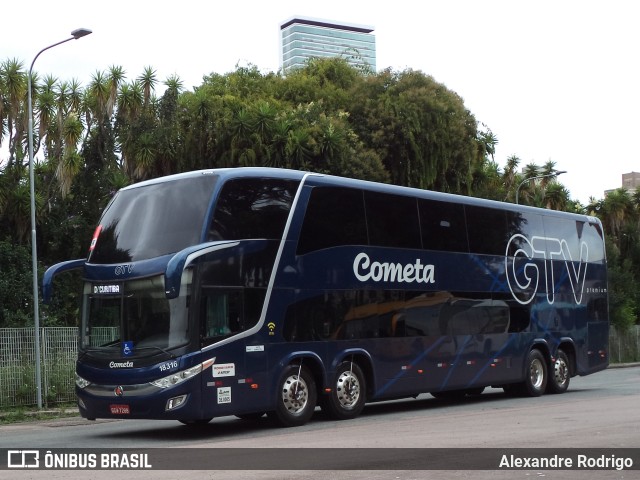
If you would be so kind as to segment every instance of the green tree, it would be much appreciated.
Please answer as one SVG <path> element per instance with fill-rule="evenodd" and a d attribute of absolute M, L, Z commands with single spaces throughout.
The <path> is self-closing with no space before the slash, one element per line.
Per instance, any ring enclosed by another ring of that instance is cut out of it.
<path fill-rule="evenodd" d="M 0 305 L 0 328 L 13 327 L 21 327 L 29 324 L 33 310 L 31 289 L 32 285 L 31 266 L 31 255 L 30 248 L 25 245 L 15 244 L 11 239 L 2 239 L 0 243 L 0 297 L 2 301 Z"/>

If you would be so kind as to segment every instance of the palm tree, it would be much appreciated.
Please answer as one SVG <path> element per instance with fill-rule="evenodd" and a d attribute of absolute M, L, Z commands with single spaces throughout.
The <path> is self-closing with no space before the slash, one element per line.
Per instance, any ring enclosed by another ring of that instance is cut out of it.
<path fill-rule="evenodd" d="M 569 203 L 569 192 L 562 184 L 556 181 L 551 181 L 546 187 L 544 194 L 546 208 L 557 210 L 566 210 Z"/>
<path fill-rule="evenodd" d="M 516 194 L 519 198 L 521 203 L 525 203 L 521 201 L 526 199 L 529 203 L 538 204 L 542 202 L 539 192 L 536 192 L 536 188 L 537 184 L 536 179 L 540 174 L 539 167 L 533 163 L 529 163 L 523 168 L 522 178 L 519 182 L 516 188 L 520 190 Z M 534 200 L 538 195 L 538 201 Z"/>
<path fill-rule="evenodd" d="M 634 211 L 632 198 L 628 191 L 623 188 L 618 188 L 605 197 L 601 214 L 604 222 L 612 236 L 618 240 L 622 229 L 626 220 L 633 215 Z"/>
<path fill-rule="evenodd" d="M 79 140 L 82 136 L 83 126 L 79 118 L 74 114 L 70 114 L 65 119 L 62 132 L 64 151 L 62 158 L 59 160 L 56 172 L 56 176 L 61 194 L 63 198 L 67 196 L 71 188 L 72 181 L 81 170 L 84 165 L 83 159 L 77 152 L 77 147 Z"/>
<path fill-rule="evenodd" d="M 555 178 L 554 175 L 556 171 L 556 161 L 548 160 L 539 171 L 539 175 L 544 175 L 544 177 L 540 179 L 542 186 L 545 188 L 550 181 Z"/>
<path fill-rule="evenodd" d="M 516 183 L 517 177 L 517 169 L 521 161 L 519 157 L 515 155 L 512 155 L 507 158 L 505 167 L 503 175 L 503 182 L 506 194 L 504 200 L 507 201 L 513 191 L 515 196 L 515 189 L 520 183 Z"/>
<path fill-rule="evenodd" d="M 82 103 L 83 91 L 79 82 L 77 79 L 72 79 L 68 86 L 68 92 L 67 97 L 68 101 L 67 108 L 69 112 L 79 113 L 81 108 Z"/>
<path fill-rule="evenodd" d="M 106 106 L 106 112 L 109 118 L 113 115 L 116 104 L 118 92 L 120 85 L 125 77 L 125 73 L 122 67 L 114 65 L 110 67 L 109 71 L 109 75 L 107 80 L 108 92 L 108 98 Z"/>
<path fill-rule="evenodd" d="M 38 92 L 35 97 L 35 112 L 37 132 L 36 144 L 34 146 L 34 152 L 39 152 L 41 143 L 51 132 L 53 137 L 46 145 L 48 150 L 47 154 L 55 155 L 55 152 L 52 151 L 55 140 L 55 125 L 52 125 L 52 122 L 55 117 L 56 105 L 56 97 L 55 88 L 57 81 L 55 77 L 48 75 L 44 80 L 42 86 L 35 86 Z"/>
<path fill-rule="evenodd" d="M 286 148 L 288 167 L 305 170 L 309 167 L 308 163 L 311 156 L 311 149 L 310 144 L 311 140 L 311 136 L 306 128 L 298 128 L 296 129 L 292 129 L 288 132 L 288 136 Z"/>
<path fill-rule="evenodd" d="M 283 167 L 286 163 L 286 148 L 289 132 L 292 127 L 291 120 L 284 116 L 279 116 L 274 122 L 272 130 L 272 133 L 269 144 L 269 154 L 267 157 L 268 160 L 266 165 L 276 167 Z"/>
<path fill-rule="evenodd" d="M 8 165 L 11 166 L 16 160 L 17 151 L 20 146 L 25 129 L 21 118 L 23 110 L 26 110 L 25 105 L 27 85 L 27 81 L 22 62 L 15 59 L 11 59 L 5 61 L 0 68 L 0 72 L 3 77 L 3 86 L 4 94 L 3 107 L 4 115 L 6 115 L 6 126 L 9 143 L 9 154 Z"/>
<path fill-rule="evenodd" d="M 143 93 L 144 107 L 148 106 L 151 96 L 151 91 L 155 89 L 155 85 L 157 84 L 156 71 L 149 66 L 144 68 L 144 72 L 137 79 L 142 86 Z"/>

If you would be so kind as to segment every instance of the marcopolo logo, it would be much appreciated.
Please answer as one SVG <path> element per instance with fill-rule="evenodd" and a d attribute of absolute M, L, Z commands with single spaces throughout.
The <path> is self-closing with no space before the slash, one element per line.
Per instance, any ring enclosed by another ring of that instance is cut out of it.
<path fill-rule="evenodd" d="M 420 283 L 427 283 L 431 284 L 435 283 L 435 267 L 431 264 L 422 264 L 418 257 L 414 263 L 403 264 L 398 263 L 371 261 L 370 257 L 365 253 L 359 253 L 355 258 L 353 264 L 353 270 L 354 274 L 359 281 L 364 282 L 370 281 L 379 282 Z"/>

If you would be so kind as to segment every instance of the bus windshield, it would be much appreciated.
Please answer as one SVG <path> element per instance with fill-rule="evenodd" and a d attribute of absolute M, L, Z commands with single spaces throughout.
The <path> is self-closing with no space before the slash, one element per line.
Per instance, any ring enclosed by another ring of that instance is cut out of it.
<path fill-rule="evenodd" d="M 215 183 L 218 177 L 214 175 L 204 175 L 197 177 L 148 185 L 120 190 L 107 208 L 95 233 L 88 262 L 96 264 L 111 264 L 143 260 L 177 252 L 187 247 L 198 243 L 202 234 L 202 227 L 209 205 Z"/>
<path fill-rule="evenodd" d="M 81 348 L 94 350 L 121 350 L 123 356 L 153 355 L 158 351 L 170 349 L 183 345 L 188 342 L 188 325 L 187 304 L 190 293 L 190 270 L 183 275 L 183 284 L 180 297 L 168 301 L 165 295 L 163 275 L 125 282 L 97 283 L 87 282 L 84 287 L 82 321 Z"/>

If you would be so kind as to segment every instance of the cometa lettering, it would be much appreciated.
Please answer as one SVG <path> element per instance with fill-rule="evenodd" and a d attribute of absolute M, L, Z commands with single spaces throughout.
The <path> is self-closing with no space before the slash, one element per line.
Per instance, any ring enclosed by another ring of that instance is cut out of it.
<path fill-rule="evenodd" d="M 133 362 L 129 361 L 125 362 L 115 362 L 113 361 L 109 363 L 109 367 L 113 369 L 114 368 L 130 368 L 134 367 Z"/>
<path fill-rule="evenodd" d="M 406 264 L 385 262 L 371 261 L 369 257 L 366 253 L 359 253 L 355 258 L 353 264 L 353 272 L 357 279 L 362 282 L 372 281 L 376 282 L 423 283 L 435 283 L 435 267 L 431 264 L 422 264 L 419 258 L 413 263 Z"/>

